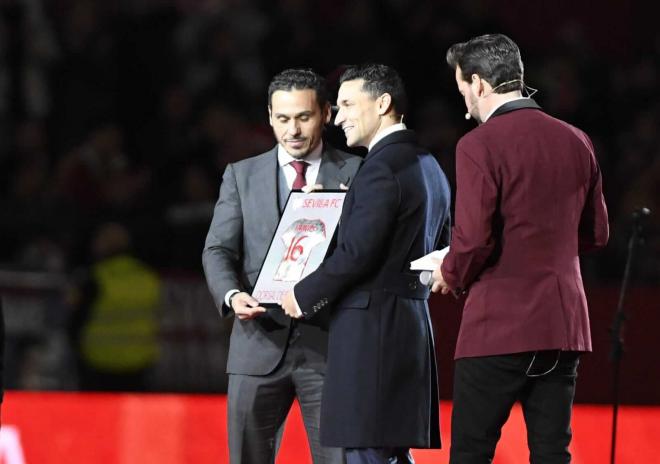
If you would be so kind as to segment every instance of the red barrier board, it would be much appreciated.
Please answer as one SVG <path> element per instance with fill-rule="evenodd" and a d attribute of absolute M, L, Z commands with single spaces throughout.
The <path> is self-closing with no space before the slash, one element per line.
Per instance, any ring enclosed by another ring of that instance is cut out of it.
<path fill-rule="evenodd" d="M 226 396 L 47 393 L 7 392 L 2 409 L 2 429 L 0 433 L 0 464 L 215 464 L 228 462 L 226 427 Z M 617 464 L 654 463 L 660 454 L 660 406 L 622 406 L 619 413 L 619 424 Z M 575 464 L 609 463 L 611 424 L 611 410 L 608 406 L 577 405 L 574 409 L 572 450 Z M 516 464 L 529 462 L 521 410 L 516 407 L 505 427 L 496 453 L 495 464 Z M 312 464 L 298 407 L 295 405 L 287 424 L 277 463 L 282 464 Z M 413 450 L 417 464 L 448 462 L 451 404 L 443 401 L 440 408 L 444 450 Z"/>

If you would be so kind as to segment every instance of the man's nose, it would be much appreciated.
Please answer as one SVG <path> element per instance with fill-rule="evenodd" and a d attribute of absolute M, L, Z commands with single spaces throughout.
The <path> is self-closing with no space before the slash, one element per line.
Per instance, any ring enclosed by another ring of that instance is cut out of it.
<path fill-rule="evenodd" d="M 345 119 L 343 112 L 343 109 L 340 107 L 337 112 L 336 116 L 335 117 L 334 125 L 339 126 L 340 126 Z"/>
<path fill-rule="evenodd" d="M 300 133 L 300 126 L 299 122 L 295 119 L 291 119 L 288 126 L 288 132 L 291 134 L 296 135 Z"/>

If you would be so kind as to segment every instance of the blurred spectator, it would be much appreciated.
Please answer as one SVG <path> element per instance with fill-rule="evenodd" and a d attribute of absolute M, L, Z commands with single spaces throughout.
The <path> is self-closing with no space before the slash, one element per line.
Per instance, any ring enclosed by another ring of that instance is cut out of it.
<path fill-rule="evenodd" d="M 233 105 L 245 105 L 245 102 L 255 102 L 265 84 L 265 75 L 263 67 L 263 58 L 260 54 L 260 46 L 269 25 L 266 17 L 253 0 L 209 0 L 200 3 L 198 8 L 192 9 L 190 14 L 182 17 L 174 32 L 175 36 L 175 48 L 183 64 L 182 75 L 187 89 L 195 99 L 205 99 L 214 98 Z M 244 109 L 246 117 L 255 116 L 253 105 L 247 105 Z"/>
<path fill-rule="evenodd" d="M 204 240 L 212 217 L 215 203 L 216 191 L 215 180 L 204 166 L 197 164 L 189 164 L 181 174 L 178 183 L 179 196 L 166 211 L 166 222 L 169 232 L 169 257 L 167 261 L 170 267 L 201 272 L 201 261 L 199 257 L 200 251 L 198 245 L 200 240 Z"/>
<path fill-rule="evenodd" d="M 87 0 L 65 0 L 61 2 L 46 3 L 56 24 L 57 37 L 61 50 L 61 56 L 51 74 L 53 101 L 50 124 L 52 129 L 53 142 L 59 151 L 70 151 L 77 140 L 85 136 L 89 126 L 89 121 L 115 117 L 118 110 L 120 59 L 117 44 L 122 35 L 115 20 L 114 2 L 98 2 Z"/>
<path fill-rule="evenodd" d="M 65 253 L 59 247 L 58 243 L 64 238 L 63 229 L 66 217 L 50 190 L 50 164 L 46 132 L 43 123 L 34 119 L 18 123 L 9 160 L 2 164 L 2 183 L 6 190 L 0 200 L 0 227 L 7 235 L 0 243 L 0 261 L 7 263 L 14 263 L 15 267 L 36 270 L 64 270 Z M 47 249 L 56 252 L 51 254 Z"/>
<path fill-rule="evenodd" d="M 130 195 L 136 186 L 132 185 L 128 181 L 130 165 L 129 160 L 123 150 L 123 133 L 115 124 L 107 123 L 95 128 L 90 132 L 84 143 L 62 158 L 56 168 L 55 188 L 58 195 L 69 201 L 76 210 L 84 212 L 88 214 L 111 202 L 121 201 L 121 198 L 115 198 L 113 194 L 116 190 L 116 181 L 122 184 L 117 193 L 126 201 L 126 197 Z"/>
<path fill-rule="evenodd" d="M 652 163 L 637 175 L 637 180 L 622 198 L 620 211 L 621 215 L 617 221 L 618 229 L 625 232 L 618 237 L 626 243 L 619 243 L 618 250 L 624 250 L 632 230 L 630 219 L 634 211 L 642 207 L 650 209 L 652 213 L 650 217 L 644 219 L 644 224 L 642 246 L 636 256 L 634 275 L 636 280 L 649 285 L 657 285 L 659 276 L 660 262 L 660 213 L 660 164 L 660 145 L 656 145 L 654 155 L 650 159 Z"/>
<path fill-rule="evenodd" d="M 71 304 L 75 310 L 71 327 L 74 343 L 78 349 L 80 385 L 84 390 L 143 391 L 149 387 L 149 375 L 158 358 L 158 333 L 157 311 L 160 301 L 160 278 L 151 268 L 134 257 L 130 251 L 131 240 L 128 230 L 122 225 L 115 223 L 105 223 L 99 227 L 91 244 L 94 261 L 89 269 L 78 274 L 76 284 L 71 293 Z"/>

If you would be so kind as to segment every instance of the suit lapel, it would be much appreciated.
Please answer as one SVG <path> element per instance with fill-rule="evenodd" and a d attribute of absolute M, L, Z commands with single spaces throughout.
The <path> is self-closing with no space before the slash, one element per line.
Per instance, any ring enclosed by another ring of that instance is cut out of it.
<path fill-rule="evenodd" d="M 399 130 L 390 134 L 389 134 L 382 139 L 377 142 L 367 154 L 364 161 L 365 162 L 373 158 L 374 155 L 387 145 L 395 143 L 417 143 L 417 139 L 414 131 L 407 129 Z"/>
<path fill-rule="evenodd" d="M 264 227 L 274 232 L 279 221 L 279 206 L 278 183 L 279 167 L 277 157 L 277 147 L 270 151 L 264 161 L 258 165 L 255 170 L 250 176 L 251 189 L 254 189 L 254 195 L 256 202 L 259 206 L 257 211 L 253 211 L 252 214 L 259 215 L 262 219 Z"/>
<path fill-rule="evenodd" d="M 324 150 L 318 176 L 316 182 L 318 184 L 322 184 L 325 189 L 338 189 L 341 183 L 348 185 L 351 179 L 347 173 L 343 172 L 343 168 L 346 163 L 342 158 L 338 156 L 332 148 L 324 149 Z"/>

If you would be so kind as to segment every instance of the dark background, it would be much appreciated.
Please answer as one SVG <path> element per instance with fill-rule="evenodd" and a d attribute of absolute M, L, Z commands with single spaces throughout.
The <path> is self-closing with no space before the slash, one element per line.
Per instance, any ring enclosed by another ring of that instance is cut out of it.
<path fill-rule="evenodd" d="M 67 336 L 73 313 L 65 295 L 78 270 L 91 264 L 90 241 L 96 226 L 109 220 L 123 222 L 132 234 L 134 254 L 160 272 L 171 296 L 161 322 L 161 341 L 171 354 L 161 360 L 161 374 L 185 366 L 178 376 L 163 374 L 151 383 L 154 391 L 221 391 L 228 327 L 214 312 L 201 280 L 201 251 L 224 167 L 230 162 L 262 152 L 275 144 L 267 120 L 267 85 L 272 75 L 287 67 L 311 67 L 327 77 L 334 90 L 342 65 L 368 61 L 389 63 L 403 74 L 412 108 L 405 121 L 435 154 L 454 186 L 454 150 L 457 139 L 475 125 L 463 118 L 465 108 L 443 56 L 450 45 L 481 33 L 500 32 L 511 36 L 521 47 L 527 84 L 540 90 L 535 98 L 547 112 L 583 129 L 592 137 L 602 170 L 612 233 L 608 249 L 582 259 L 583 272 L 590 304 L 595 352 L 583 358 L 577 400 L 606 403 L 610 398 L 609 328 L 617 301 L 634 208 L 644 205 L 657 212 L 660 184 L 658 73 L 660 69 L 660 39 L 651 1 L 562 1 L 548 2 L 471 0 L 458 2 L 386 0 L 316 1 L 295 0 L 117 1 L 62 0 L 21 2 L 0 1 L 0 283 L 7 320 L 6 384 L 13 389 L 77 389 L 74 356 Z M 654 214 L 648 224 L 646 242 L 635 262 L 631 292 L 627 300 L 626 353 L 623 360 L 622 399 L 630 403 L 660 403 L 660 376 L 655 334 L 660 324 L 660 264 L 659 215 Z M 460 315 L 460 305 L 448 297 L 432 296 L 431 300 L 440 363 L 442 397 L 451 395 L 451 357 Z M 328 138 L 341 147 L 344 135 L 328 127 Z"/>

